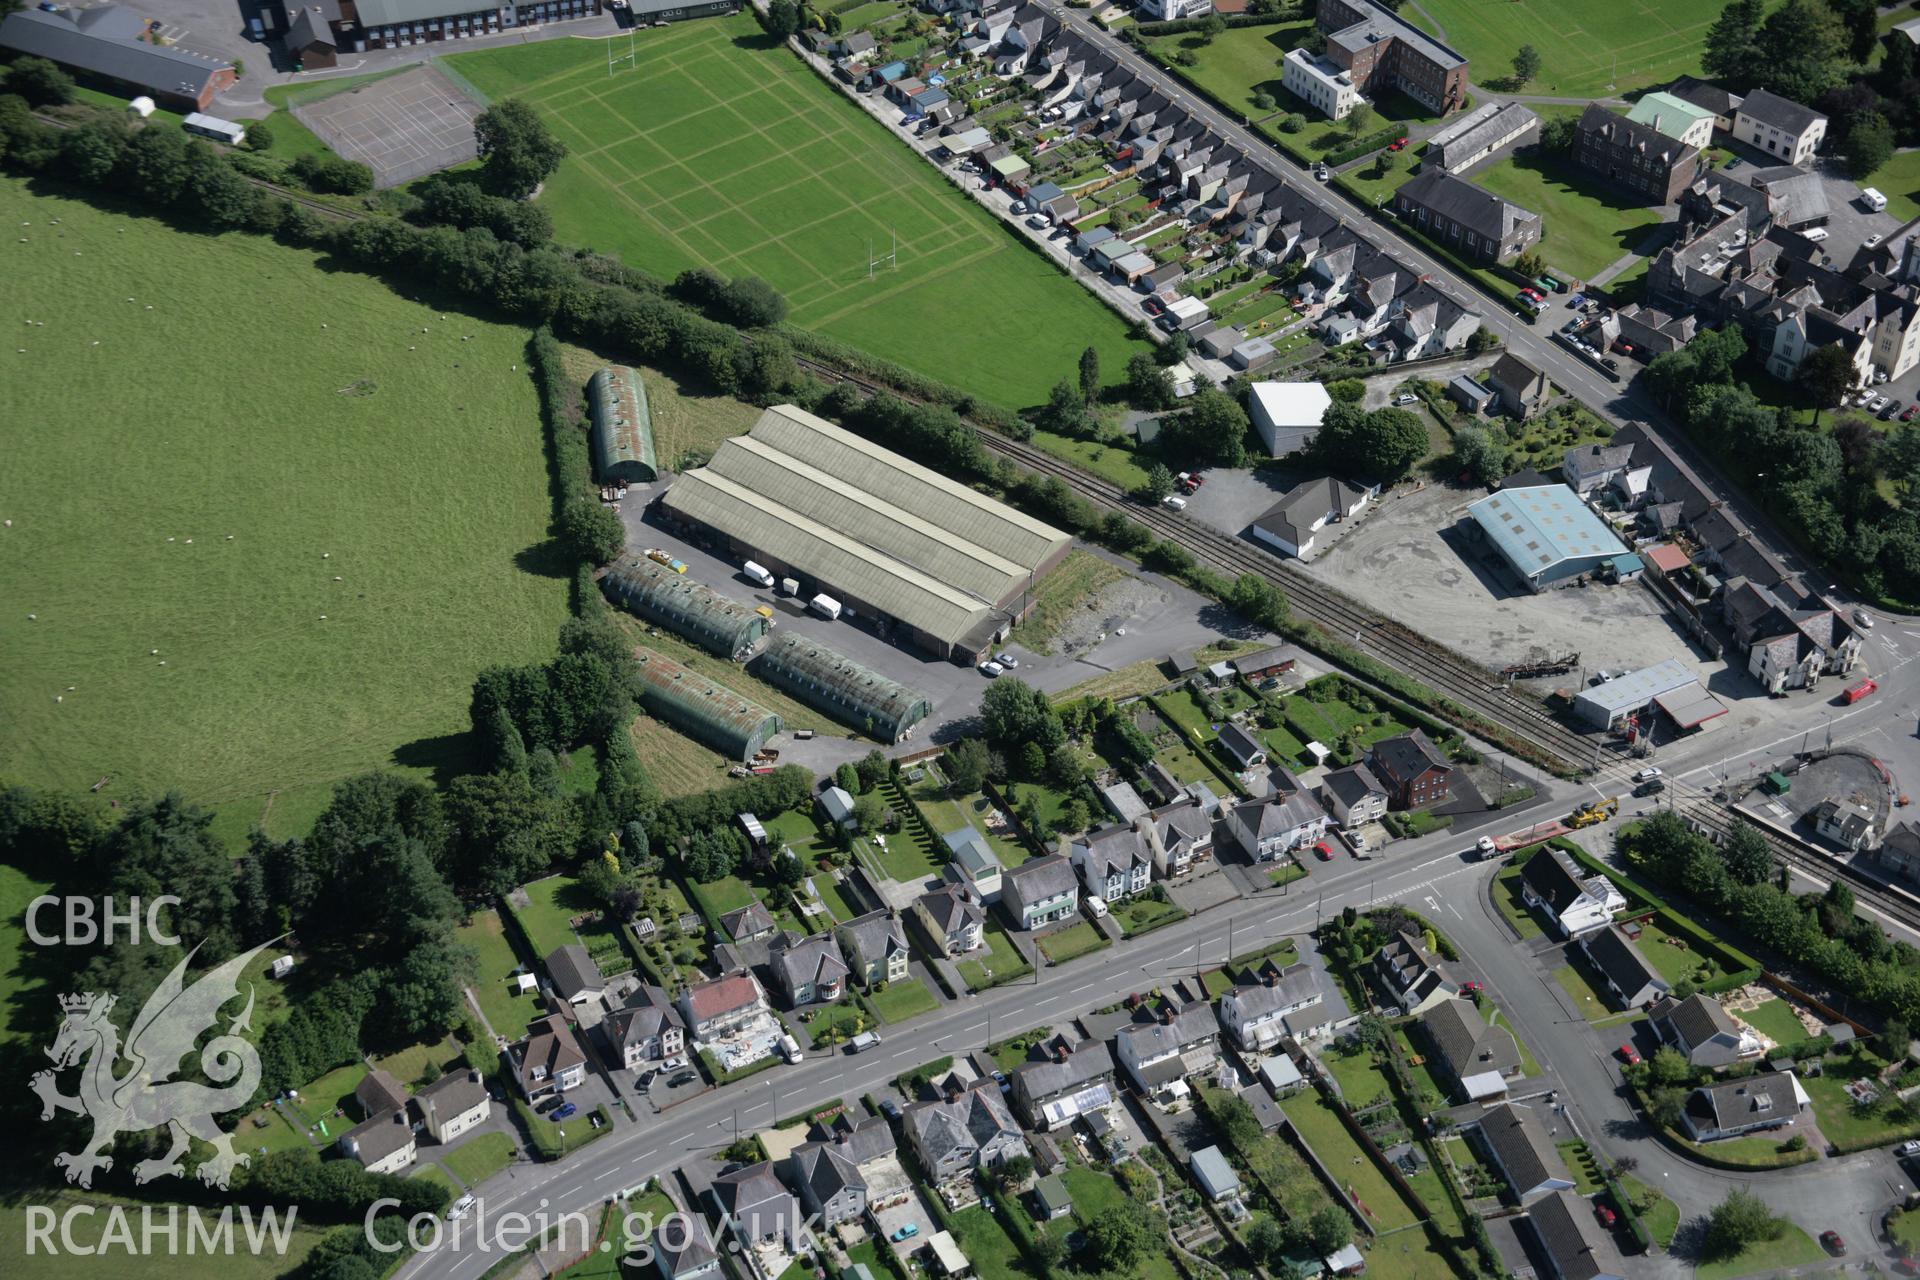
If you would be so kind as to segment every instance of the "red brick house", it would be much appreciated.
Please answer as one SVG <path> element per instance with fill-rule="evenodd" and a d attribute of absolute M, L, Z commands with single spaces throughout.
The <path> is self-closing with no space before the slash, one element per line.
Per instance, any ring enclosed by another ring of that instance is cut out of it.
<path fill-rule="evenodd" d="M 1368 766 L 1388 792 L 1391 809 L 1400 810 L 1423 808 L 1444 801 L 1450 794 L 1453 766 L 1420 729 L 1409 733 L 1383 739 L 1373 745 L 1367 759 Z"/>

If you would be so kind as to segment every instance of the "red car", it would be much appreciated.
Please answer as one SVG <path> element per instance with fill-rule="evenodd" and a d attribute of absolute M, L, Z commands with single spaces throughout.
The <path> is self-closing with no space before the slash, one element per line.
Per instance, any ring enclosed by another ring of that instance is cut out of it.
<path fill-rule="evenodd" d="M 1596 1217 L 1602 1227 L 1611 1230 L 1615 1226 L 1616 1216 L 1613 1210 L 1603 1203 L 1595 1202 L 1595 1211 Z"/>
<path fill-rule="evenodd" d="M 1408 144 L 1409 139 L 1403 136 L 1397 139 L 1388 146 L 1387 150 L 1396 152 L 1406 147 Z"/>
<path fill-rule="evenodd" d="M 1822 1233 L 1819 1238 L 1821 1245 L 1836 1257 L 1846 1257 L 1847 1249 L 1844 1241 L 1837 1232 L 1829 1230 Z"/>
<path fill-rule="evenodd" d="M 1915 404 L 1908 407 L 1900 416 L 1900 421 L 1905 422 L 1911 421 L 1918 414 L 1920 414 L 1920 404 Z"/>
<path fill-rule="evenodd" d="M 1461 984 L 1460 988 L 1461 994 L 1469 996 L 1478 996 L 1483 990 L 1483 984 L 1477 981 L 1469 981 Z"/>
<path fill-rule="evenodd" d="M 1334 855 L 1333 849 L 1326 841 L 1322 840 L 1315 843 L 1314 849 L 1318 857 L 1322 860 L 1330 860 Z"/>
<path fill-rule="evenodd" d="M 1519 292 L 1525 296 L 1537 302 L 1544 302 L 1544 295 L 1540 292 L 1530 287 L 1522 287 Z"/>
<path fill-rule="evenodd" d="M 1622 1044 L 1617 1052 L 1623 1061 L 1630 1065 L 1639 1064 L 1642 1060 L 1641 1056 L 1631 1044 Z"/>

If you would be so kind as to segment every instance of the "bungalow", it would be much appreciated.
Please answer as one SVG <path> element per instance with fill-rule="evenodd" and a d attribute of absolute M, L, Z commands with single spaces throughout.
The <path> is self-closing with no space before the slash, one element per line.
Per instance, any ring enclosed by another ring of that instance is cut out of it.
<path fill-rule="evenodd" d="M 1358 485 L 1330 477 L 1319 477 L 1299 483 L 1285 492 L 1278 501 L 1253 522 L 1249 530 L 1252 540 L 1290 556 L 1305 557 L 1312 553 L 1319 532 L 1329 524 L 1342 522 L 1358 515 L 1379 492 L 1378 485 Z"/>
<path fill-rule="evenodd" d="M 560 947 L 546 957 L 545 964 L 553 989 L 560 999 L 572 1005 L 581 1005 L 597 999 L 604 994 L 607 984 L 597 964 L 582 945 L 575 943 Z"/>
<path fill-rule="evenodd" d="M 1380 819 L 1389 809 L 1389 796 L 1387 790 L 1363 762 L 1330 772 L 1321 781 L 1320 798 L 1337 823 L 1349 830 Z"/>
<path fill-rule="evenodd" d="M 1541 1198 L 1529 1211 L 1525 1218 L 1549 1264 L 1551 1280 L 1623 1280 L 1627 1269 L 1612 1243 L 1596 1222 L 1590 1203 L 1572 1190 L 1556 1190 Z"/>
<path fill-rule="evenodd" d="M 1300 650 L 1294 645 L 1284 644 L 1253 652 L 1231 660 L 1229 664 L 1235 673 L 1245 680 L 1257 682 L 1293 672 L 1301 655 Z"/>
<path fill-rule="evenodd" d="M 1381 739 L 1370 748 L 1366 763 L 1388 794 L 1390 808 L 1398 810 L 1423 808 L 1446 800 L 1450 794 L 1453 766 L 1419 728 L 1408 733 Z"/>
<path fill-rule="evenodd" d="M 983 1079 L 964 1089 L 950 1082 L 943 1100 L 910 1104 L 902 1111 L 901 1128 L 930 1181 L 939 1186 L 969 1177 L 978 1170 L 994 1167 L 1028 1152 L 1026 1138 L 992 1079 Z"/>
<path fill-rule="evenodd" d="M 1298 1039 L 1314 1038 L 1324 1028 L 1330 1031 L 1330 1019 L 1323 1016 L 1325 997 L 1318 970 L 1303 961 L 1281 968 L 1270 966 L 1262 972 L 1260 983 L 1238 985 L 1230 989 L 1220 998 L 1217 1014 L 1220 1023 L 1237 1046 L 1248 1052 L 1266 1052 L 1289 1034 Z"/>
<path fill-rule="evenodd" d="M 769 1011 L 764 990 L 751 972 L 739 971 L 723 977 L 691 986 L 679 996 L 678 1005 L 688 1031 L 695 1042 L 711 1041 L 766 1017 Z"/>
<path fill-rule="evenodd" d="M 1220 1025 L 1210 1004 L 1195 1002 L 1177 1010 L 1169 1004 L 1162 1007 L 1154 1021 L 1126 1026 L 1114 1036 L 1117 1058 L 1143 1094 L 1159 1094 L 1192 1075 L 1206 1072 L 1217 1062 Z"/>
<path fill-rule="evenodd" d="M 1154 873 L 1164 880 L 1188 873 L 1195 864 L 1211 860 L 1214 840 L 1213 819 L 1198 796 L 1182 793 L 1168 804 L 1150 811 L 1148 817 L 1152 825 L 1151 849 Z"/>
<path fill-rule="evenodd" d="M 807 1228 L 797 1200 L 775 1174 L 770 1161 L 732 1169 L 716 1177 L 707 1193 L 743 1248 L 773 1245 L 792 1251 L 798 1248 Z"/>
<path fill-rule="evenodd" d="M 1070 853 L 1071 861 L 1079 873 L 1088 894 L 1113 902 L 1128 898 L 1145 891 L 1150 883 L 1154 860 L 1151 847 L 1152 826 L 1137 820 L 1128 824 L 1116 824 L 1088 833 L 1072 843 Z"/>
<path fill-rule="evenodd" d="M 558 1093 L 581 1086 L 586 1076 L 586 1056 L 572 1025 L 558 1014 L 530 1023 L 528 1035 L 508 1045 L 503 1052 L 506 1068 L 525 1098 L 534 1101 L 551 1093 Z"/>
<path fill-rule="evenodd" d="M 760 940 L 771 936 L 777 928 L 776 922 L 765 906 L 757 900 L 742 907 L 721 915 L 721 931 L 726 940 L 739 944 Z"/>
<path fill-rule="evenodd" d="M 656 986 L 643 985 L 630 997 L 626 1006 L 612 1013 L 601 1025 L 614 1057 L 627 1070 L 640 1070 L 649 1062 L 658 1062 L 681 1054 L 685 1048 L 685 1028 L 679 1013 L 662 989 Z"/>
<path fill-rule="evenodd" d="M 974 827 L 968 826 L 945 834 L 942 838 L 949 850 L 949 860 L 946 872 L 947 878 L 970 888 L 979 903 L 990 905 L 1000 900 L 1002 885 L 1002 865 L 985 838 Z"/>
<path fill-rule="evenodd" d="M 1477 1129 L 1481 1144 L 1517 1202 L 1523 1204 L 1542 1195 L 1575 1188 L 1576 1184 L 1530 1108 L 1502 1102 L 1482 1113 Z"/>
<path fill-rule="evenodd" d="M 1570 854 L 1556 848 L 1541 848 L 1525 862 L 1520 875 L 1522 901 L 1542 914 L 1562 938 L 1571 939 L 1611 923 L 1613 913 L 1626 908 L 1626 899 L 1607 877 L 1596 874 L 1584 879 Z"/>
<path fill-rule="evenodd" d="M 1218 743 L 1230 756 L 1241 771 L 1254 768 L 1266 762 L 1267 754 L 1264 745 L 1246 730 L 1236 723 L 1228 723 L 1221 728 L 1218 734 Z"/>
<path fill-rule="evenodd" d="M 822 790 L 816 801 L 821 820 L 834 827 L 850 831 L 857 826 L 853 796 L 838 786 L 831 785 Z"/>
<path fill-rule="evenodd" d="M 1450 999 L 1439 1002 L 1423 1016 L 1420 1024 L 1459 1102 L 1482 1101 L 1503 1095 L 1507 1090 L 1506 1078 L 1520 1073 L 1520 1061 L 1515 1037 L 1504 1027 L 1486 1025 L 1474 1003 L 1460 999 Z"/>
<path fill-rule="evenodd" d="M 839 51 L 841 56 L 853 60 L 869 59 L 877 52 L 877 43 L 873 35 L 865 31 L 858 31 L 844 38 L 840 43 Z"/>
<path fill-rule="evenodd" d="M 843 996 L 850 969 L 833 939 L 822 933 L 773 950 L 769 957 L 769 967 L 776 987 L 791 1007 L 798 1008 L 811 1004 L 835 1002 Z"/>
<path fill-rule="evenodd" d="M 847 957 L 849 968 L 861 985 L 870 989 L 879 984 L 901 981 L 909 976 L 910 949 L 898 919 L 890 910 L 881 909 L 838 925 L 836 936 Z"/>
<path fill-rule="evenodd" d="M 914 904 L 915 916 L 927 934 L 944 954 L 955 957 L 965 955 L 980 948 L 984 943 L 985 910 L 964 884 L 951 884 L 921 896 Z"/>
<path fill-rule="evenodd" d="M 1001 901 L 1003 908 L 1017 929 L 1034 930 L 1065 919 L 1077 912 L 1078 886 L 1073 865 L 1068 858 L 1057 854 L 1031 860 L 1004 873 Z"/>
<path fill-rule="evenodd" d="M 1722 1068 L 1760 1056 L 1764 1049 L 1759 1038 L 1751 1029 L 1731 1016 L 1715 1001 L 1697 992 L 1683 1000 L 1664 998 L 1655 1003 L 1649 1011 L 1649 1020 L 1657 1037 L 1686 1056 L 1690 1064 L 1697 1067 Z"/>
<path fill-rule="evenodd" d="M 661 1220 L 651 1242 L 656 1270 L 662 1280 L 709 1280 L 721 1274 L 718 1252 L 709 1226 L 702 1215 L 685 1213 L 677 1209 Z"/>
<path fill-rule="evenodd" d="M 1602 978 L 1608 991 L 1623 1009 L 1639 1009 L 1667 994 L 1672 987 L 1645 958 L 1618 925 L 1610 925 L 1584 934 L 1577 944 Z"/>
<path fill-rule="evenodd" d="M 1706 1142 L 1793 1124 L 1799 1115 L 1806 1112 L 1812 1101 L 1792 1071 L 1781 1071 L 1699 1087 L 1692 1092 L 1682 1113 L 1682 1126 L 1692 1140 Z"/>
<path fill-rule="evenodd" d="M 1326 831 L 1330 820 L 1320 805 L 1304 792 L 1248 801 L 1235 806 L 1228 819 L 1228 832 L 1243 852 L 1256 862 L 1274 861 L 1318 838 Z"/>
<path fill-rule="evenodd" d="M 1406 1015 L 1418 1015 L 1459 994 L 1459 984 L 1446 973 L 1438 956 L 1428 949 L 1421 934 L 1408 926 L 1383 945 L 1374 960 L 1374 977 Z"/>
<path fill-rule="evenodd" d="M 1088 1040 L 1070 1051 L 1062 1040 L 1051 1044 L 1052 1056 L 1045 1061 L 1027 1063 L 1011 1071 L 1014 1105 L 1031 1128 L 1045 1130 L 1069 1124 L 1076 1116 L 1108 1106 L 1113 1100 L 1111 1089 L 1114 1067 L 1112 1055 L 1104 1043 Z"/>

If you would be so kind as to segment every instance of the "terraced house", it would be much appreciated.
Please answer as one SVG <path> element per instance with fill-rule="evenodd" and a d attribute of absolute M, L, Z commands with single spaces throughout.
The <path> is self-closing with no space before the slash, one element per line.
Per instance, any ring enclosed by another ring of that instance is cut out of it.
<path fill-rule="evenodd" d="M 1400 217 L 1425 234 L 1460 251 L 1469 260 L 1487 265 L 1514 257 L 1542 238 L 1541 216 L 1438 168 L 1426 169 L 1397 189 L 1391 206 Z"/>
<path fill-rule="evenodd" d="M 1125 1027 L 1114 1036 L 1118 1059 L 1141 1091 L 1153 1095 L 1184 1091 L 1184 1078 L 1207 1071 L 1217 1059 L 1220 1025 L 1211 1006 L 1201 1001 L 1177 1009 L 1170 1005 L 1163 1006 L 1153 1021 Z"/>

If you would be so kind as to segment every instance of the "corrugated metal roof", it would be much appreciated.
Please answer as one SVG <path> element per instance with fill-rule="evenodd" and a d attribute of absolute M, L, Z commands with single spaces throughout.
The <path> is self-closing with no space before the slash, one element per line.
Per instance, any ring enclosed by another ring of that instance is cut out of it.
<path fill-rule="evenodd" d="M 909 726 L 932 713 L 929 698 L 858 664 L 823 645 L 792 632 L 782 632 L 756 661 L 755 672 L 779 687 L 887 742 L 897 741 Z"/>
<path fill-rule="evenodd" d="M 1606 558 L 1626 553 L 1626 548 L 1604 522 L 1565 484 L 1504 490 L 1471 505 L 1468 512 L 1517 570 L 1530 577 L 1563 560 L 1590 557 Z"/>
<path fill-rule="evenodd" d="M 611 567 L 602 579 L 602 588 L 614 601 L 638 615 L 695 642 L 719 656 L 731 658 L 766 633 L 768 626 L 764 616 L 659 563 L 640 555 L 629 555 Z"/>
<path fill-rule="evenodd" d="M 637 478 L 649 481 L 657 477 L 658 470 L 647 394 L 641 375 L 631 367 L 610 365 L 596 372 L 587 383 L 595 468 L 600 478 Z M 621 472 L 634 468 L 643 469 L 644 476 L 627 477 Z"/>
<path fill-rule="evenodd" d="M 674 660 L 638 646 L 633 650 L 642 683 L 640 699 L 645 710 L 720 752 L 738 760 L 747 760 L 784 727 L 780 718 L 729 688 L 694 672 Z"/>

